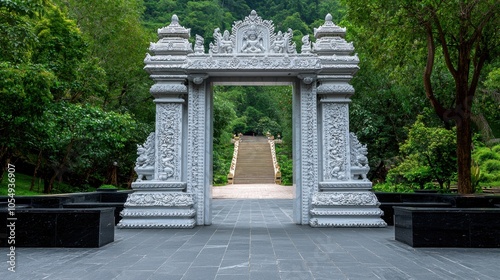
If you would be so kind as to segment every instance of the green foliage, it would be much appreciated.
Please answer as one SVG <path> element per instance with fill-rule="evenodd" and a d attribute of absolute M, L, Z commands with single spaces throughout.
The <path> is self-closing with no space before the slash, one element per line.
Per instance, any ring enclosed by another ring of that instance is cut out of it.
<path fill-rule="evenodd" d="M 58 81 L 50 88 L 55 100 L 68 100 L 72 102 L 85 100 L 92 95 L 96 97 L 101 95 L 105 92 L 106 76 L 103 70 L 98 65 L 97 61 L 89 56 L 87 45 L 80 31 L 73 20 L 68 19 L 58 7 L 52 7 L 46 14 L 43 19 L 39 21 L 35 27 L 35 31 L 37 35 L 38 41 L 32 57 L 33 62 L 44 65 L 56 75 Z"/>
<path fill-rule="evenodd" d="M 227 181 L 227 177 L 233 152 L 233 145 L 229 142 L 232 135 L 241 133 L 246 134 L 265 135 L 268 131 L 275 137 L 279 134 L 283 136 L 283 144 L 277 146 L 277 157 L 281 168 L 283 184 L 293 184 L 293 179 L 291 135 L 292 111 L 292 101 L 291 87 L 263 86 L 257 87 L 251 86 L 247 87 L 237 86 L 233 87 L 223 86 L 215 86 L 214 91 L 214 140 L 213 163 L 214 184 L 223 184 Z"/>
<path fill-rule="evenodd" d="M 104 184 L 104 185 L 99 186 L 99 189 L 118 189 L 116 186 L 108 184 Z"/>
<path fill-rule="evenodd" d="M 272 120 L 268 117 L 262 117 L 257 124 L 256 128 L 257 134 L 267 135 L 268 131 L 271 135 L 276 135 L 282 131 L 281 127 L 276 121 Z"/>
<path fill-rule="evenodd" d="M 481 171 L 480 167 L 479 166 L 476 162 L 473 161 L 471 165 L 471 180 L 472 186 L 476 191 L 476 192 L 480 191 L 480 184 L 484 179 L 484 175 Z"/>
<path fill-rule="evenodd" d="M 474 150 L 472 155 L 474 161 L 477 165 L 477 167 L 480 171 L 482 177 L 480 181 L 481 185 L 492 186 L 499 186 L 498 182 L 500 181 L 500 145 L 496 145 L 491 148 L 487 147 L 478 147 Z"/>
<path fill-rule="evenodd" d="M 293 185 L 293 161 L 291 157 L 289 155 L 289 151 L 287 151 L 287 146 L 285 146 L 277 144 L 276 147 L 277 160 L 278 160 L 282 177 L 282 185 L 289 185 L 289 186 Z"/>
<path fill-rule="evenodd" d="M 391 183 L 388 182 L 384 183 L 380 183 L 373 186 L 372 190 L 376 192 L 387 192 L 406 193 L 413 192 L 414 189 L 411 186 L 407 184 Z"/>
<path fill-rule="evenodd" d="M 454 148 L 455 142 L 454 130 L 449 130 L 437 127 L 428 127 L 424 124 L 422 116 L 419 116 L 414 124 L 410 129 L 408 135 L 408 139 L 401 145 L 400 149 L 403 156 L 402 160 L 396 168 L 390 170 L 388 176 L 388 182 L 393 183 L 399 183 L 414 184 L 418 185 L 420 189 L 424 188 L 426 183 L 436 180 L 443 191 L 445 186 L 449 188 L 450 183 L 456 171 L 456 157 Z"/>

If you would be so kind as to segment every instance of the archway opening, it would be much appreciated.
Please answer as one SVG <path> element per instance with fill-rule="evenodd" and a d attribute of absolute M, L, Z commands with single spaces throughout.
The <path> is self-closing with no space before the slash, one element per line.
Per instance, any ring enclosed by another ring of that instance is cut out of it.
<path fill-rule="evenodd" d="M 293 114 L 293 88 L 291 84 L 279 85 L 271 84 L 250 85 L 219 83 L 214 83 L 212 87 L 213 97 L 213 174 L 214 198 L 293 198 L 293 134 L 292 130 Z"/>

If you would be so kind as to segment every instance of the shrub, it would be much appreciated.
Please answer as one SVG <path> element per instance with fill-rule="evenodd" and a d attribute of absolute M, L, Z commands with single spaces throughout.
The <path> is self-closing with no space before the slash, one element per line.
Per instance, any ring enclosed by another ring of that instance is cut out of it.
<path fill-rule="evenodd" d="M 500 173 L 500 160 L 486 160 L 482 165 L 484 166 L 484 170 L 489 173 Z"/>
<path fill-rule="evenodd" d="M 489 160 L 495 160 L 500 161 L 500 153 L 494 151 L 494 150 L 487 147 L 481 147 L 479 148 L 478 148 L 474 151 L 473 156 L 474 160 L 480 165 Z M 500 147 L 500 146 L 497 146 L 493 148 Z"/>
<path fill-rule="evenodd" d="M 492 151 L 498 154 L 500 154 L 500 145 L 495 145 L 497 146 L 493 146 L 491 149 Z"/>

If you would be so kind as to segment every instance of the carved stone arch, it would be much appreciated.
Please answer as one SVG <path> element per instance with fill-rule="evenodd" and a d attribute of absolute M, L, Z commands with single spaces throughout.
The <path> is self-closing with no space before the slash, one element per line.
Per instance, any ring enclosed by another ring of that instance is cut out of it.
<path fill-rule="evenodd" d="M 214 41 L 210 43 L 208 53 L 203 48 L 204 38 L 197 34 L 194 46 L 189 43 L 190 29 L 183 27 L 175 14 L 169 25 L 158 30 L 159 42 L 151 43 L 150 52 L 145 59 L 145 69 L 156 83 L 149 90 L 155 98 L 157 112 L 155 132 L 151 134 L 145 144 L 138 146 L 138 157 L 136 170 L 140 178 L 131 185 L 135 191 L 128 197 L 119 227 L 128 228 L 190 228 L 196 225 L 210 225 L 212 221 L 211 212 L 212 114 L 213 106 L 212 85 L 219 83 L 230 84 L 293 84 L 294 144 L 294 174 L 295 194 L 293 219 L 298 224 L 308 224 L 313 227 L 379 227 L 384 226 L 377 200 L 366 177 L 368 170 L 366 149 L 349 130 L 349 102 L 354 89 L 349 83 L 358 69 L 359 58 L 353 52 L 355 47 L 344 39 L 346 30 L 334 24 L 328 14 L 323 25 L 314 30 L 315 42 L 309 42 L 309 35 L 303 36 L 301 53 L 297 52 L 292 30 L 275 32 L 273 21 L 263 19 L 253 10 L 250 15 L 239 21 L 234 22 L 231 30 L 214 29 Z"/>

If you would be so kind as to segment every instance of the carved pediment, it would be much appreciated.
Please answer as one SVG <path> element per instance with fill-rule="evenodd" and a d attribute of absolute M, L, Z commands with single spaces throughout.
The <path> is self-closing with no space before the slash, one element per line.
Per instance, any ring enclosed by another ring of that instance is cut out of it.
<path fill-rule="evenodd" d="M 296 54 L 296 44 L 292 41 L 293 33 L 291 29 L 284 33 L 280 31 L 277 33 L 274 32 L 274 26 L 271 20 L 264 20 L 253 10 L 244 20 L 234 22 L 231 33 L 226 29 L 223 33 L 218 27 L 214 31 L 214 42 L 210 43 L 210 54 L 233 54 L 238 53 L 258 54 L 281 53 Z"/>

